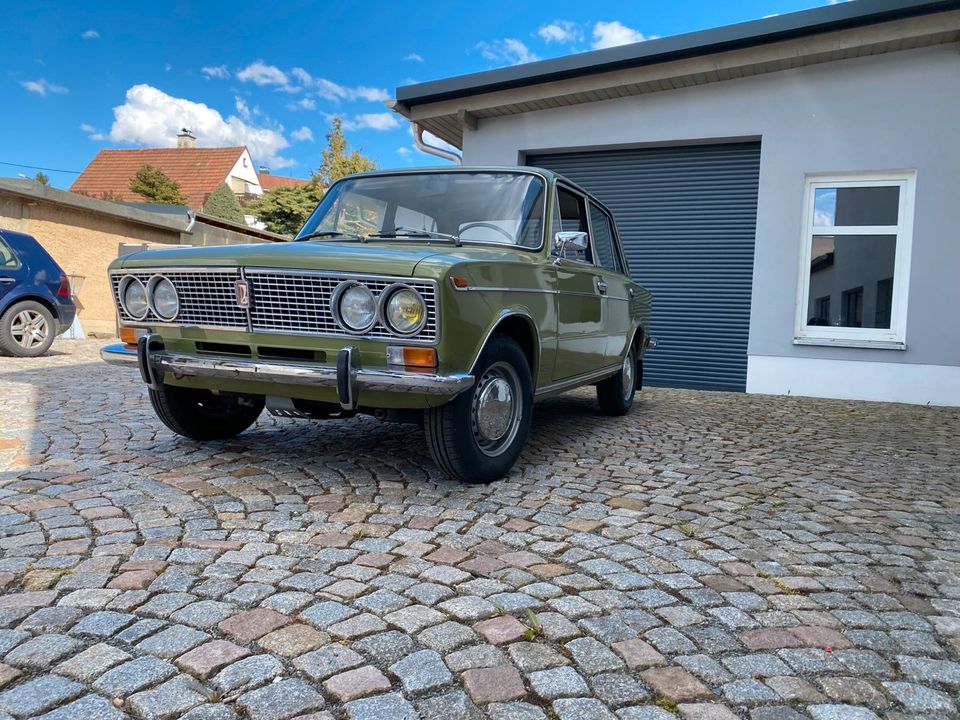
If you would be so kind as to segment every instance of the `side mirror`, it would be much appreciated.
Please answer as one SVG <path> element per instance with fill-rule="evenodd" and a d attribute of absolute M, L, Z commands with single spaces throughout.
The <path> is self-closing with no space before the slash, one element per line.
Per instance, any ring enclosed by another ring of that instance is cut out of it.
<path fill-rule="evenodd" d="M 555 234 L 554 243 L 554 247 L 558 255 L 558 259 L 564 257 L 567 249 L 571 248 L 581 252 L 586 250 L 589 244 L 588 233 L 580 231 L 560 231 Z"/>

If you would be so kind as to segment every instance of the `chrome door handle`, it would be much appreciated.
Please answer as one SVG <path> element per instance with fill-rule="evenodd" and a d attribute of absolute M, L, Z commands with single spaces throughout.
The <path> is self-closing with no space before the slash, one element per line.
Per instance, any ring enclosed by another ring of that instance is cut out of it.
<path fill-rule="evenodd" d="M 16 282 L 16 280 L 12 278 L 4 277 L 0 277 L 0 283 L 10 284 Z"/>
<path fill-rule="evenodd" d="M 608 284 L 604 281 L 598 278 L 597 279 L 596 286 L 598 291 L 602 295 L 606 295 L 608 288 Z"/>

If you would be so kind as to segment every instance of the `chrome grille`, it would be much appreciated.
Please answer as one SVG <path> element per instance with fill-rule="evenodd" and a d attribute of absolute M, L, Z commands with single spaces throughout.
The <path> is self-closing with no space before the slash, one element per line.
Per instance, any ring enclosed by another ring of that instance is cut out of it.
<path fill-rule="evenodd" d="M 359 336 L 347 333 L 338 326 L 330 310 L 330 301 L 336 287 L 345 280 L 356 280 L 366 285 L 378 299 L 387 288 L 398 283 L 414 288 L 423 296 L 427 309 L 427 320 L 421 332 L 412 337 L 404 336 L 404 342 L 434 342 L 437 338 L 437 289 L 435 283 L 404 278 L 253 268 L 244 270 L 243 276 L 250 284 L 250 310 L 238 307 L 235 284 L 241 276 L 239 269 L 141 270 L 111 273 L 111 281 L 121 321 L 124 325 L 177 326 L 198 326 L 259 332 L 385 339 L 398 338 L 380 322 L 367 332 Z M 119 302 L 119 288 L 124 277 L 133 276 L 145 284 L 156 274 L 162 274 L 173 282 L 180 296 L 181 308 L 178 317 L 171 324 L 161 321 L 151 312 L 144 320 L 136 320 L 126 313 Z"/>
<path fill-rule="evenodd" d="M 245 275 L 251 286 L 252 306 L 250 312 L 253 329 L 266 332 L 288 332 L 312 334 L 345 334 L 337 324 L 330 310 L 330 301 L 336 287 L 346 279 L 356 279 L 366 285 L 377 298 L 390 286 L 400 282 L 415 289 L 423 296 L 427 309 L 427 320 L 423 330 L 415 338 L 420 341 L 432 341 L 436 339 L 436 294 L 434 285 L 428 282 L 394 279 L 260 270 L 247 270 Z M 388 338 L 397 337 L 379 322 L 364 335 L 365 337 Z"/>
<path fill-rule="evenodd" d="M 237 269 L 185 271 L 165 271 L 161 273 L 174 284 L 180 298 L 180 312 L 173 324 L 235 329 L 247 329 L 246 310 L 237 306 L 235 284 L 240 274 Z M 119 300 L 119 285 L 124 277 L 132 275 L 145 284 L 160 271 L 138 271 L 129 273 L 115 273 L 111 278 L 115 297 Z M 126 324 L 163 324 L 151 311 L 145 319 L 139 321 L 129 317 L 118 300 L 117 304 L 121 320 Z"/>

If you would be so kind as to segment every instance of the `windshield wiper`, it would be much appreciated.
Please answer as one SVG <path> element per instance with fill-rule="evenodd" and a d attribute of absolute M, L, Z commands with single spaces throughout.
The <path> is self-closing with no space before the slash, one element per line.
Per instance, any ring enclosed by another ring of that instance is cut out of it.
<path fill-rule="evenodd" d="M 370 237 L 387 238 L 396 238 L 407 237 L 412 238 L 423 237 L 449 240 L 454 242 L 458 247 L 462 245 L 460 237 L 455 235 L 422 229 L 417 229 L 402 227 L 395 227 L 392 232 L 381 232 L 369 235 Z"/>
<path fill-rule="evenodd" d="M 323 237 L 340 237 L 348 239 L 354 239 L 364 241 L 365 239 L 361 234 L 338 231 L 316 231 L 297 238 L 296 241 L 303 241 L 314 238 Z"/>

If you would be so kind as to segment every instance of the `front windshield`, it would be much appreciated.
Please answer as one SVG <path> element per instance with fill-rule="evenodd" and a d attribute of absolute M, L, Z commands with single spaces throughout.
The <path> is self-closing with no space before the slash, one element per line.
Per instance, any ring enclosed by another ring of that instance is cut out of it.
<path fill-rule="evenodd" d="M 298 235 L 298 240 L 316 232 L 333 238 L 339 235 L 369 237 L 434 237 L 453 236 L 463 242 L 497 243 L 535 249 L 541 247 L 544 183 L 540 177 L 526 173 L 502 172 L 430 172 L 350 178 L 337 183 L 330 189 Z"/>

